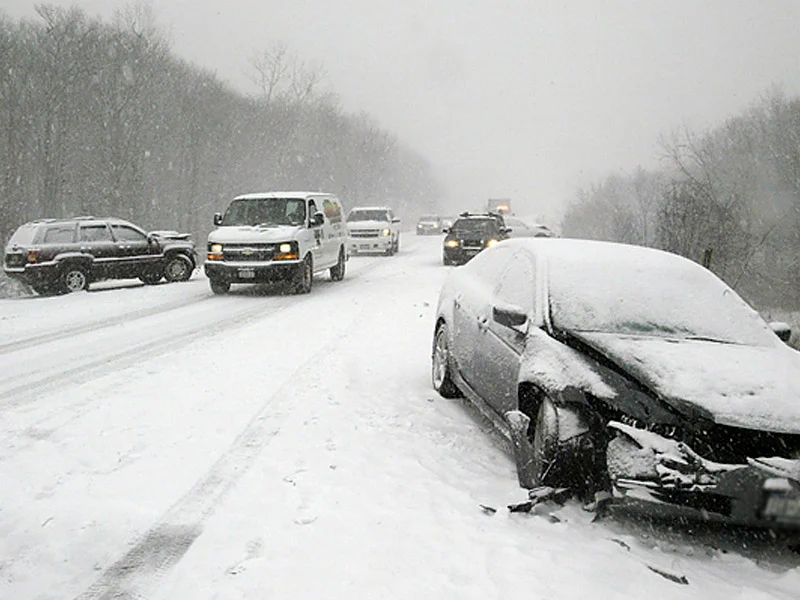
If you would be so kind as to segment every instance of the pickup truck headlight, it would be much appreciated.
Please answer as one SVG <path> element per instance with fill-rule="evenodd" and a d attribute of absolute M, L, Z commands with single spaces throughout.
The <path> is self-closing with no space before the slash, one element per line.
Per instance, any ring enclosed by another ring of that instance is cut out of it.
<path fill-rule="evenodd" d="M 391 235 L 391 230 L 387 228 L 383 228 L 385 229 L 382 229 L 381 234 L 383 237 L 387 237 Z"/>

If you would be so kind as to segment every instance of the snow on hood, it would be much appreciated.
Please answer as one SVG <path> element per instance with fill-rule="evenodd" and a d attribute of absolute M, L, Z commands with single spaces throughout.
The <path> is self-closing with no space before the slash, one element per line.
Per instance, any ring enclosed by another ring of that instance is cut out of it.
<path fill-rule="evenodd" d="M 677 408 L 687 402 L 707 411 L 718 424 L 783 433 L 800 434 L 800 354 L 781 343 L 770 346 L 753 346 L 695 340 L 599 333 L 572 332 L 578 337 L 599 351 Z"/>
<path fill-rule="evenodd" d="M 600 374 L 594 369 L 591 361 L 581 353 L 555 340 L 540 328 L 531 328 L 528 333 L 525 348 L 521 360 L 519 377 L 521 381 L 528 380 L 538 381 L 549 389 L 555 391 L 562 391 L 569 387 L 575 387 L 582 391 L 601 398 L 612 398 L 616 396 L 616 391 L 606 383 Z"/>
<path fill-rule="evenodd" d="M 209 234 L 208 241 L 222 243 L 250 242 L 261 243 L 285 241 L 289 239 L 293 239 L 303 227 L 288 225 L 276 225 L 272 226 L 237 226 L 221 227 L 213 231 Z"/>

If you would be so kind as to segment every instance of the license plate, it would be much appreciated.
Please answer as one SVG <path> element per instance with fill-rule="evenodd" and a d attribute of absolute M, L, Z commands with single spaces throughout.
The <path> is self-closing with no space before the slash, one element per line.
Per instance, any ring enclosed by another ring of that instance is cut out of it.
<path fill-rule="evenodd" d="M 244 279 L 251 279 L 255 278 L 255 271 L 252 269 L 240 269 L 239 268 L 238 273 L 239 278 Z"/>
<path fill-rule="evenodd" d="M 764 516 L 769 518 L 793 520 L 800 521 L 800 496 L 796 495 L 774 494 L 768 497 L 764 510 Z"/>

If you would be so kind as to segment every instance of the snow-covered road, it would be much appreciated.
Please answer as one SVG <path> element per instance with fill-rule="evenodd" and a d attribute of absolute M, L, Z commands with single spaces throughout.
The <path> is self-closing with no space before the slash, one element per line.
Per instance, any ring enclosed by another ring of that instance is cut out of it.
<path fill-rule="evenodd" d="M 800 556 L 786 549 L 784 540 L 695 524 L 652 523 L 626 511 L 596 522 L 574 502 L 543 515 L 510 514 L 505 505 L 526 499 L 502 444 L 462 402 L 441 400 L 429 386 L 430 348 L 435 304 L 446 270 L 440 263 L 440 238 L 405 235 L 399 256 L 352 258 L 344 282 L 317 280 L 310 296 L 285 295 L 275 288 L 235 287 L 227 297 L 213 297 L 202 274 L 185 283 L 154 286 L 106 284 L 86 294 L 0 301 L 0 598 L 158 598 L 162 599 L 297 598 L 721 598 L 797 598 L 800 594 Z"/>

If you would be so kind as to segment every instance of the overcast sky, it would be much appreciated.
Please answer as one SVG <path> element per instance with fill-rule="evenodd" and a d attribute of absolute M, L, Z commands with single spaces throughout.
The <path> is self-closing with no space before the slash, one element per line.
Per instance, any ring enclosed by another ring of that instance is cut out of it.
<path fill-rule="evenodd" d="M 776 85 L 792 96 L 800 92 L 800 0 L 566 0 L 151 0 L 159 25 L 170 35 L 175 53 L 212 71 L 246 94 L 256 92 L 248 78 L 248 58 L 282 40 L 304 60 L 323 64 L 330 86 L 347 112 L 365 111 L 430 160 L 457 206 L 478 206 L 488 197 L 512 197 L 521 213 L 542 213 L 555 219 L 576 188 L 615 172 L 656 166 L 658 136 L 684 124 L 699 131 L 738 113 Z M 53 0 L 47 4 L 81 6 L 90 14 L 109 18 L 125 0 Z M 13 18 L 36 16 L 32 0 L 0 0 L 0 6 Z"/>

